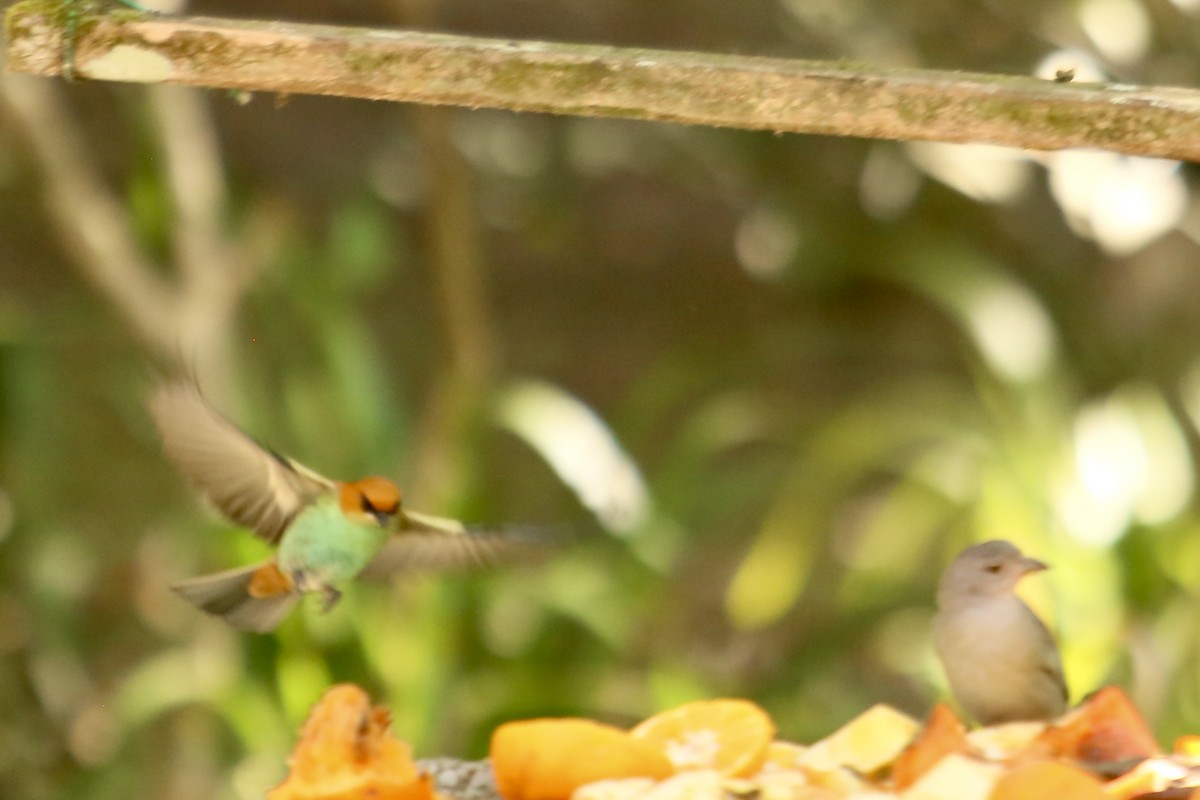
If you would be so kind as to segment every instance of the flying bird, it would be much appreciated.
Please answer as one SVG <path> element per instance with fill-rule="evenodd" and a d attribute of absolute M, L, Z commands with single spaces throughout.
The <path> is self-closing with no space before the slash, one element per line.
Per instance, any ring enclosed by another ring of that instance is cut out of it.
<path fill-rule="evenodd" d="M 183 581 L 171 587 L 188 601 L 237 628 L 264 633 L 275 629 L 304 593 L 320 593 L 327 611 L 339 601 L 340 587 L 360 577 L 380 577 L 404 571 L 434 570 L 484 564 L 538 550 L 538 541 L 511 533 L 474 531 L 455 520 L 426 515 L 403 508 L 401 490 L 388 478 L 373 476 L 347 482 L 330 479 L 258 443 L 209 404 L 193 382 L 180 380 L 161 384 L 149 397 L 147 406 L 162 438 L 165 455 L 224 516 L 275 546 L 275 553 L 262 563 Z"/>
<path fill-rule="evenodd" d="M 1047 720 L 1061 715 L 1067 708 L 1068 693 L 1058 648 L 1048 628 L 1014 592 L 1019 581 L 1028 574 L 1048 569 L 1045 563 L 1028 557 L 1008 541 L 992 540 L 967 548 L 947 568 L 941 578 L 937 595 L 939 609 L 933 620 L 933 642 L 953 692 L 963 709 L 983 725 L 1022 720 Z"/>

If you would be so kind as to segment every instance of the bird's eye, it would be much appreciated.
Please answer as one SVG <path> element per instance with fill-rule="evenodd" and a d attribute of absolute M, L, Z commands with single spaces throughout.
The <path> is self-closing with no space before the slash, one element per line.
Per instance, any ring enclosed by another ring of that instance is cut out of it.
<path fill-rule="evenodd" d="M 1001 572 L 1003 566 L 999 564 L 989 564 L 986 568 L 987 572 L 995 574 Z"/>
<path fill-rule="evenodd" d="M 364 513 L 375 515 L 377 514 L 394 515 L 398 510 L 398 504 L 389 504 L 372 502 L 364 493 L 361 497 L 360 503 L 361 509 Z"/>

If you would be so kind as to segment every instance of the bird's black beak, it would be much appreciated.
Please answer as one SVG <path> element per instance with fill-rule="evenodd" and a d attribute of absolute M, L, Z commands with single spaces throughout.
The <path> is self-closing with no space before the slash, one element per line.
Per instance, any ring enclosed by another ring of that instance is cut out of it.
<path fill-rule="evenodd" d="M 393 514 L 372 509 L 368 512 L 372 518 L 374 518 L 380 527 L 385 528 L 389 528 L 393 517 Z"/>

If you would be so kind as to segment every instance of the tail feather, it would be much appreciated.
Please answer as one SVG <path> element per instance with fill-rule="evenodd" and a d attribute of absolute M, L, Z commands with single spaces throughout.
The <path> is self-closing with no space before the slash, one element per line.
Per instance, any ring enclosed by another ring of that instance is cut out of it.
<path fill-rule="evenodd" d="M 301 595 L 296 592 L 288 592 L 271 596 L 252 596 L 250 587 L 255 575 L 264 565 L 254 565 L 190 579 L 173 585 L 172 589 L 205 612 L 222 618 L 232 626 L 253 632 L 266 633 L 274 630 L 293 607 Z"/>

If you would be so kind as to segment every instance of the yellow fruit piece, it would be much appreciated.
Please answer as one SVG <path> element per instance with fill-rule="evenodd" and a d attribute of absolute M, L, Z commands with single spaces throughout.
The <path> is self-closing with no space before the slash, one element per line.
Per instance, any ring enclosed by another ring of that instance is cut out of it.
<path fill-rule="evenodd" d="M 996 784 L 989 800 L 1107 800 L 1107 796 L 1100 784 L 1096 779 L 1076 768 L 1055 762 L 1047 761 L 1028 763 L 1005 774 Z"/>
<path fill-rule="evenodd" d="M 713 769 L 732 777 L 744 777 L 754 774 L 764 763 L 775 729 L 773 722 L 764 710 L 752 702 L 739 699 L 716 699 L 695 702 L 655 715 L 635 727 L 631 734 L 635 739 L 654 746 L 679 770 Z"/>
<path fill-rule="evenodd" d="M 1162 757 L 1148 759 L 1140 763 L 1130 771 L 1104 784 L 1104 792 L 1107 797 L 1119 800 L 1128 800 L 1152 793 L 1165 791 L 1188 778 L 1191 769 L 1176 758 Z"/>
<path fill-rule="evenodd" d="M 984 762 L 958 754 L 953 753 L 943 758 L 900 795 L 903 800 L 986 800 L 997 797 L 992 791 L 1003 770 L 1000 766 Z"/>
<path fill-rule="evenodd" d="M 718 772 L 711 770 L 689 770 L 675 775 L 664 780 L 643 796 L 642 800 L 728 800 L 728 798 L 740 796 L 735 792 L 731 791 L 724 785 L 726 779 Z"/>
<path fill-rule="evenodd" d="M 505 800 L 567 800 L 577 788 L 600 780 L 642 777 L 660 779 L 673 775 L 672 765 L 658 749 L 635 739 L 626 731 L 585 719 L 565 718 L 561 719 L 538 719 L 504 723 L 492 735 L 490 753 L 497 789 Z"/>
<path fill-rule="evenodd" d="M 412 759 L 410 746 L 388 734 L 390 717 L 386 709 L 372 706 L 366 693 L 355 685 L 343 684 L 330 688 L 310 713 L 301 730 L 300 739 L 289 761 L 289 777 L 267 794 L 268 800 L 434 800 L 430 777 L 419 773 Z"/>
<path fill-rule="evenodd" d="M 572 795 L 572 800 L 637 800 L 643 797 L 657 785 L 655 780 L 648 778 L 623 778 L 621 779 L 605 779 L 587 784 L 577 789 Z"/>
<path fill-rule="evenodd" d="M 840 798 L 854 796 L 870 791 L 870 786 L 864 779 L 851 769 L 839 766 L 833 767 L 826 767 L 802 765 L 800 771 L 811 786 L 830 791 Z"/>
<path fill-rule="evenodd" d="M 780 769 L 769 771 L 765 770 L 753 779 L 755 793 L 745 793 L 744 797 L 753 797 L 757 800 L 796 800 L 801 797 L 805 800 L 816 800 L 824 794 L 837 794 L 832 791 L 814 786 L 803 772 L 795 769 Z"/>
<path fill-rule="evenodd" d="M 989 760 L 1000 761 L 1011 759 L 1031 745 L 1047 728 L 1047 723 L 1043 721 L 1016 721 L 975 729 L 966 733 L 966 742 L 972 752 Z"/>
<path fill-rule="evenodd" d="M 796 770 L 800 768 L 803 757 L 808 748 L 802 745 L 785 741 L 772 741 L 768 747 L 762 770 Z"/>
<path fill-rule="evenodd" d="M 1173 750 L 1175 754 L 1185 756 L 1191 758 L 1200 758 L 1200 736 L 1196 735 L 1183 735 L 1176 739 Z"/>
<path fill-rule="evenodd" d="M 946 703 L 937 703 L 933 709 L 924 727 L 911 744 L 898 757 L 892 765 L 891 776 L 894 787 L 898 790 L 907 789 L 948 755 L 956 753 L 962 754 L 968 751 L 965 727 Z"/>
<path fill-rule="evenodd" d="M 827 769 L 832 766 L 846 766 L 864 775 L 870 775 L 886 765 L 891 764 L 912 741 L 921 726 L 916 720 L 886 705 L 879 704 L 864 712 L 825 738 L 810 747 L 802 760 L 802 764 Z"/>
<path fill-rule="evenodd" d="M 1118 686 L 1107 686 L 1094 693 L 1078 707 L 1068 712 L 1043 731 L 1020 755 L 1024 758 L 1053 758 L 1093 762 L 1113 762 L 1127 759 L 1152 757 L 1159 753 L 1159 747 L 1147 723 L 1125 693 Z"/>

